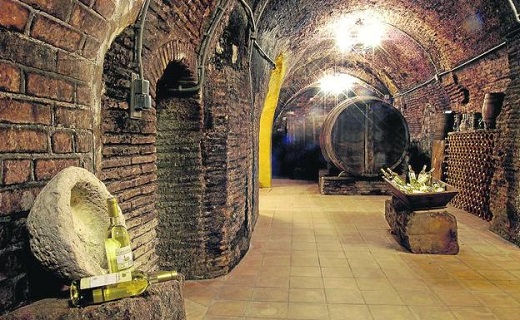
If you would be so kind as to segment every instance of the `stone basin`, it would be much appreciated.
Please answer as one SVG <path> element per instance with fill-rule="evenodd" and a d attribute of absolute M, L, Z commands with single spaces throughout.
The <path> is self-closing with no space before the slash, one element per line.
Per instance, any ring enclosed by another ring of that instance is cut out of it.
<path fill-rule="evenodd" d="M 77 167 L 70 167 L 63 170 L 50 180 L 38 195 L 27 219 L 27 226 L 30 238 L 30 248 L 36 259 L 47 269 L 61 278 L 69 280 L 107 273 L 107 264 L 104 246 L 104 238 L 109 222 L 106 200 L 111 195 L 104 184 L 93 174 L 85 169 Z M 125 220 L 120 212 L 121 221 Z"/>

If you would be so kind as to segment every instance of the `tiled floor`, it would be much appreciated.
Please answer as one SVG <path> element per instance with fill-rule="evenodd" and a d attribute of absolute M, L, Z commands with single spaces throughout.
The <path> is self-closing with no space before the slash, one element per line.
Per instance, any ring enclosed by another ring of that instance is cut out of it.
<path fill-rule="evenodd" d="M 260 190 L 260 216 L 254 232 L 249 252 L 231 273 L 218 279 L 199 281 L 187 281 L 185 288 L 186 307 L 188 320 L 208 319 L 353 319 L 357 320 L 366 319 L 520 319 L 520 249 L 490 232 L 485 221 L 457 209 L 449 209 L 457 216 L 460 253 L 456 255 L 439 255 L 411 254 L 400 247 L 390 233 L 384 215 L 384 201 L 389 196 L 328 196 L 320 195 L 316 184 L 277 180 L 272 188 Z"/>

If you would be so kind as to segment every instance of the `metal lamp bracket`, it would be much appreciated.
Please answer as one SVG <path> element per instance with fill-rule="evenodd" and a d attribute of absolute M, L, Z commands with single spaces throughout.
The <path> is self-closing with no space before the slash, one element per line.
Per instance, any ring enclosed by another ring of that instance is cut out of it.
<path fill-rule="evenodd" d="M 137 74 L 133 73 L 131 74 L 130 97 L 130 117 L 133 119 L 142 119 L 142 110 L 147 110 L 151 108 L 151 97 L 149 93 L 149 80 L 140 79 Z"/>

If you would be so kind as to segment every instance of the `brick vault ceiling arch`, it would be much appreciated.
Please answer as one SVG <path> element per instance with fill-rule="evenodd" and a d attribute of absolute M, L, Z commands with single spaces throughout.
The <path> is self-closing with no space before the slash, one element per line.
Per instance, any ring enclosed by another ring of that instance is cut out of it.
<path fill-rule="evenodd" d="M 419 0 L 363 0 L 341 1 L 325 0 L 321 1 L 273 0 L 259 0 L 251 2 L 258 19 L 258 37 L 260 44 L 275 55 L 283 51 L 287 57 L 288 71 L 284 87 L 299 84 L 306 85 L 315 81 L 321 72 L 336 64 L 344 68 L 351 69 L 353 73 L 366 76 L 361 78 L 379 89 L 382 83 L 388 92 L 394 94 L 427 80 L 437 73 L 447 70 L 503 41 L 504 37 L 515 24 L 513 13 L 506 2 L 461 0 L 443 1 Z M 330 38 L 325 35 L 325 27 L 338 18 L 361 11 L 369 11 L 390 28 L 391 37 L 382 43 L 379 51 L 372 55 L 352 54 L 340 57 L 337 53 Z M 307 81 L 295 80 L 302 77 L 307 77 Z"/>

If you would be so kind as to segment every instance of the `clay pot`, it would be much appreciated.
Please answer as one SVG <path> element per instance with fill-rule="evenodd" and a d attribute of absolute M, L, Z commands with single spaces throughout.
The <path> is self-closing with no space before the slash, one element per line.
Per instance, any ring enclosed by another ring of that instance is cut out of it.
<path fill-rule="evenodd" d="M 448 132 L 452 131 L 454 124 L 454 113 L 450 111 L 449 112 L 445 112 L 437 114 L 434 117 L 435 120 L 433 136 L 434 140 L 444 140 L 446 137 Z"/>
<path fill-rule="evenodd" d="M 496 117 L 500 114 L 505 94 L 506 93 L 500 92 L 492 92 L 485 95 L 483 104 L 482 109 L 482 116 L 485 125 L 485 129 L 496 129 Z"/>

